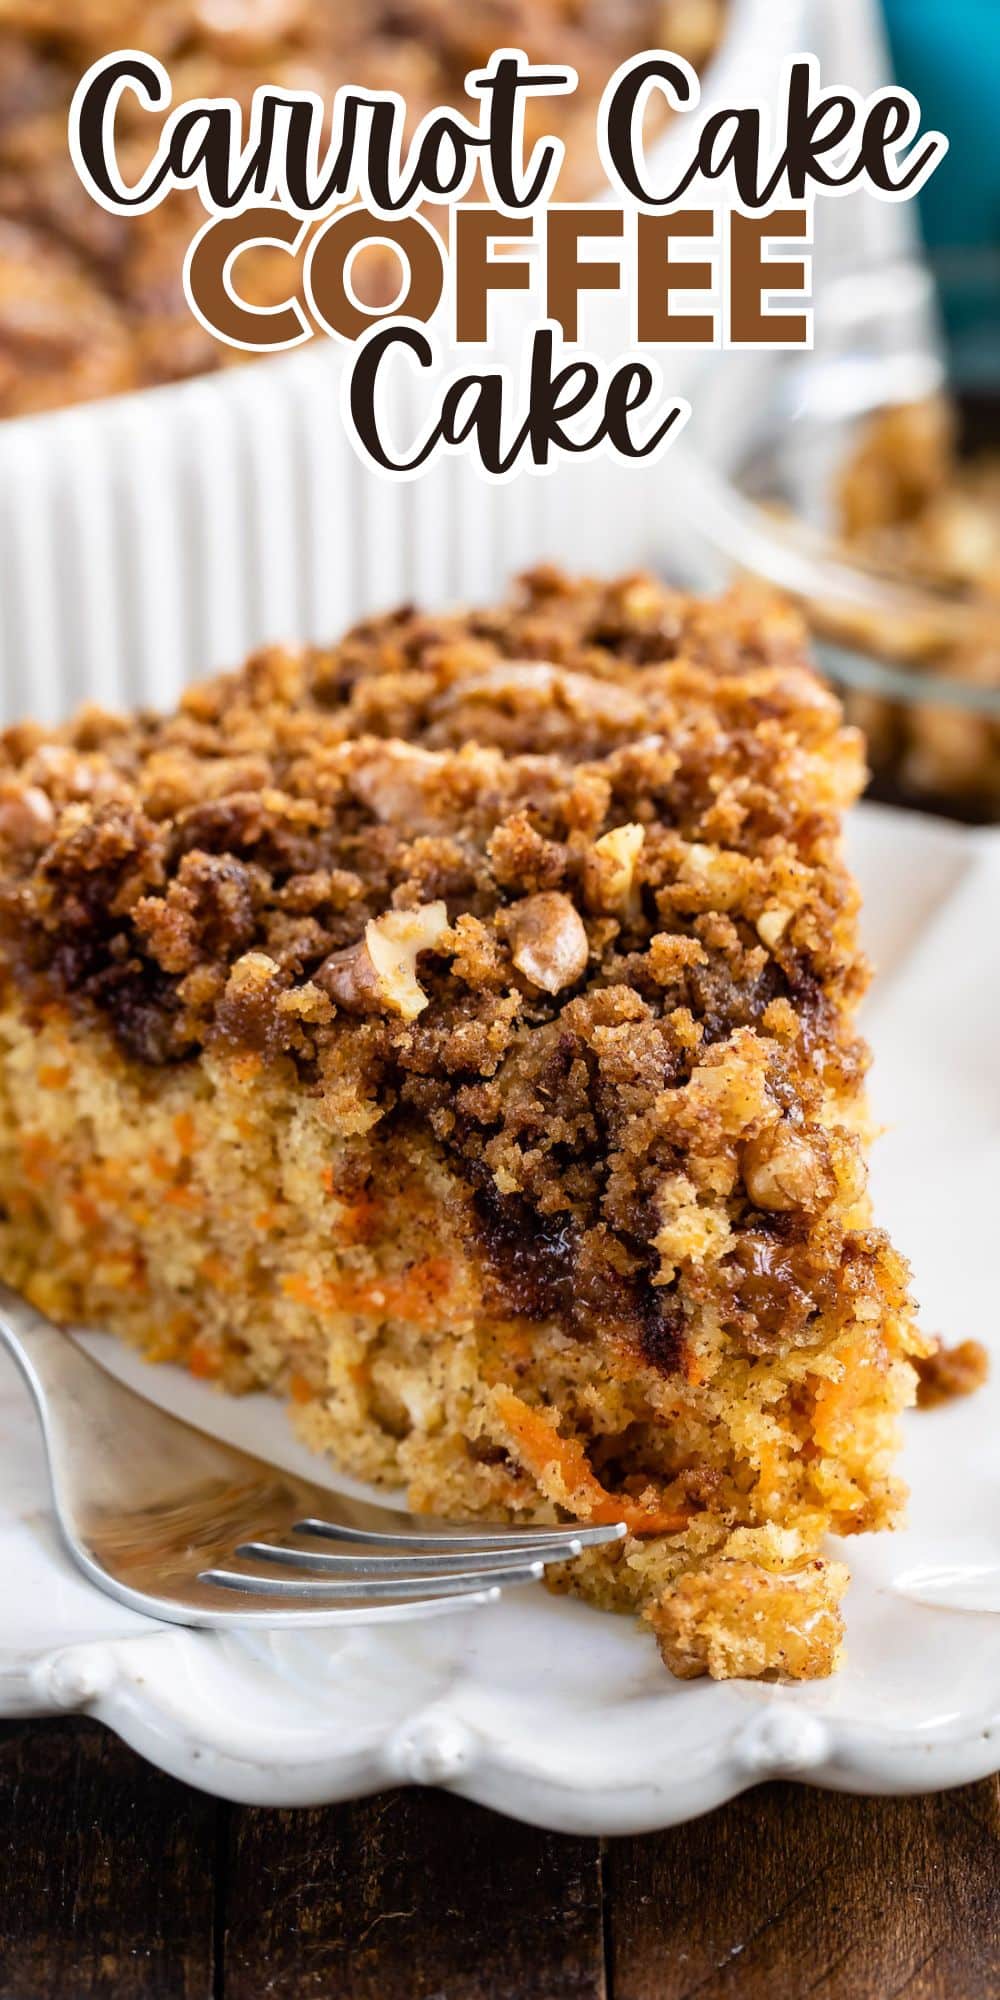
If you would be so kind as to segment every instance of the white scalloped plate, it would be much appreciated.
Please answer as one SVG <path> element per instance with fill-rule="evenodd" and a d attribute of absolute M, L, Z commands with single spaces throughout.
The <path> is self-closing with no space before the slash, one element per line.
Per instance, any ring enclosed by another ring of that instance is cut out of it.
<path fill-rule="evenodd" d="M 596 1834 L 653 1829 L 706 1811 L 758 1779 L 781 1771 L 846 1791 L 907 1792 L 963 1783 L 1000 1769 L 1000 1377 L 973 1399 L 909 1419 L 905 1463 L 913 1494 L 907 1530 L 849 1544 L 848 1665 L 833 1681 L 797 1687 L 673 1682 L 639 1626 L 531 1589 L 492 1608 L 416 1625 L 254 1639 L 157 1628 L 102 1598 L 67 1562 L 53 1536 L 35 1420 L 11 1369 L 3 1363 L 0 1397 L 0 1715 L 86 1709 L 145 1755 L 184 1780 L 240 1801 L 278 1805 L 330 1801 L 404 1782 L 433 1782 L 547 1827 Z M 972 834 L 907 815 L 861 810 L 851 824 L 852 857 L 867 892 L 868 943 L 881 968 L 867 1023 L 876 1051 L 873 1100 L 889 1131 L 878 1148 L 875 1173 L 878 1214 L 913 1261 L 926 1326 L 956 1340 L 970 1335 L 999 1344 L 993 1262 L 1000 1188 L 1000 1054 L 996 1034 L 1000 965 L 1000 834 Z M 122 1371 L 162 1401 L 275 1458 L 305 1467 L 279 1408 L 261 1397 L 230 1405 L 171 1370 L 153 1370 L 101 1341 Z"/>

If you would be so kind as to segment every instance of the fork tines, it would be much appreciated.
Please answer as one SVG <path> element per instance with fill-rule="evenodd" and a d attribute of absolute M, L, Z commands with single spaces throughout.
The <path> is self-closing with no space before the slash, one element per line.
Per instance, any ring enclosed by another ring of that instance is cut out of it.
<path fill-rule="evenodd" d="M 296 1525 L 294 1533 L 350 1544 L 352 1554 L 265 1541 L 245 1542 L 234 1551 L 238 1561 L 254 1565 L 253 1569 L 214 1568 L 200 1574 L 203 1584 L 284 1599 L 366 1601 L 437 1599 L 480 1593 L 496 1596 L 499 1590 L 539 1580 L 547 1564 L 574 1559 L 584 1548 L 621 1539 L 623 1526 L 475 1530 L 430 1534 L 363 1531 L 311 1518 Z M 261 1573 L 258 1564 L 266 1564 L 273 1574 Z M 288 1575 L 274 1576 L 274 1569 L 289 1571 Z"/>

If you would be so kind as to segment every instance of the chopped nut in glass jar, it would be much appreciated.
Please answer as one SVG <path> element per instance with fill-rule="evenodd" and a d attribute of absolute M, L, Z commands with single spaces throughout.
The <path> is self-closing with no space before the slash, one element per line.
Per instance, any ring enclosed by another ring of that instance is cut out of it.
<path fill-rule="evenodd" d="M 845 689 L 847 715 L 864 730 L 877 789 L 882 796 L 935 807 L 974 819 L 1000 819 L 1000 450 L 984 440 L 975 421 L 966 423 L 960 450 L 958 416 L 943 400 L 886 410 L 872 422 L 841 476 L 837 498 L 842 538 L 854 559 L 896 583 L 935 593 L 934 604 L 923 604 L 915 593 L 912 614 L 883 619 L 875 609 L 832 619 L 826 608 L 815 617 L 816 629 L 865 649 L 915 676 L 909 691 Z M 931 677 L 937 685 L 921 692 L 920 679 Z"/>

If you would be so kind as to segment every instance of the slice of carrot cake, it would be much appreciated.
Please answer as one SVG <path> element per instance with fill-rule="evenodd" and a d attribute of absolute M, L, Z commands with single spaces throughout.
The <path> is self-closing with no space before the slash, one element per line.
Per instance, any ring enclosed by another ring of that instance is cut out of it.
<path fill-rule="evenodd" d="M 675 1674 L 820 1676 L 837 1664 L 846 1569 L 822 1553 L 822 1537 L 890 1526 L 901 1502 L 890 1468 L 921 1345 L 910 1316 L 905 1265 L 871 1221 L 866 1191 L 865 1049 L 853 1021 L 866 978 L 856 936 L 857 893 L 841 857 L 841 816 L 863 779 L 859 740 L 810 668 L 794 613 L 747 593 L 705 604 L 640 576 L 604 586 L 542 570 L 501 608 L 433 617 L 408 608 L 358 627 L 331 650 L 270 651 L 188 693 L 174 716 L 118 719 L 90 710 L 56 733 L 25 724 L 0 740 L 0 1272 L 55 1318 L 106 1327 L 233 1390 L 265 1383 L 290 1399 L 301 1434 L 352 1473 L 406 1488 L 417 1509 L 535 1519 L 625 1520 L 630 1536 L 571 1565 L 562 1582 L 601 1606 L 642 1610 Z"/>

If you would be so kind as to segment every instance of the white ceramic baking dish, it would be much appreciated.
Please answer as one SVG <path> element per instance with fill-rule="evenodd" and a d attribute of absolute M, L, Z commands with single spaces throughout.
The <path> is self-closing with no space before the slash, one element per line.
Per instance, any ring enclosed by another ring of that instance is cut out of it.
<path fill-rule="evenodd" d="M 651 558 L 669 501 L 668 460 L 638 469 L 601 458 L 493 487 L 464 459 L 448 459 L 414 482 L 392 482 L 366 470 L 346 440 L 338 405 L 344 352 L 318 340 L 307 348 L 237 370 L 0 427 L 0 722 L 29 713 L 55 719 L 85 697 L 106 704 L 168 704 L 191 675 L 236 661 L 265 641 L 329 638 L 356 616 L 405 598 L 442 602 L 494 592 L 517 569 L 549 557 L 579 566 L 633 566 Z M 815 17 L 809 0 L 733 0 L 729 32 L 702 85 L 704 107 L 767 95 L 787 54 L 809 46 Z M 689 396 L 725 355 L 672 353 L 665 390 Z M 663 170 L 688 145 L 684 120 L 676 120 L 661 140 Z"/>

